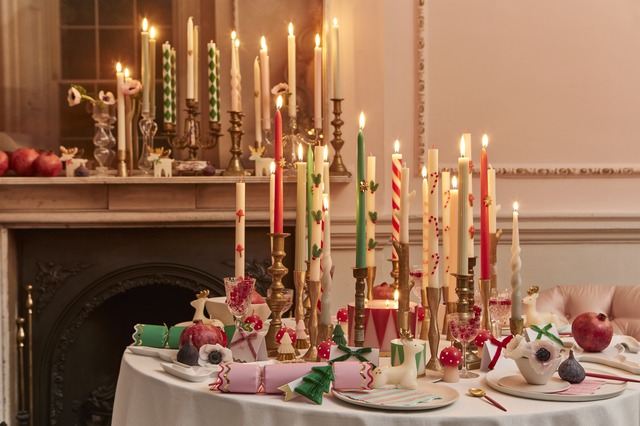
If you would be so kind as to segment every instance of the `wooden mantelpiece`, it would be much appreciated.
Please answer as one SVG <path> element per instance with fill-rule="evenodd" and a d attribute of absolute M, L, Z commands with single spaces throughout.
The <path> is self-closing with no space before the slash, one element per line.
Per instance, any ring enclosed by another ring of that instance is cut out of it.
<path fill-rule="evenodd" d="M 235 184 L 240 179 L 236 177 L 184 177 L 158 178 L 139 176 L 122 178 L 108 176 L 104 177 L 72 178 L 6 177 L 0 178 L 0 226 L 11 227 L 47 226 L 84 227 L 94 224 L 127 225 L 150 223 L 173 223 L 178 226 L 199 223 L 208 226 L 227 226 L 234 220 L 235 206 Z M 242 180 L 247 183 L 246 194 L 247 225 L 268 224 L 269 195 L 269 177 L 246 176 Z M 286 176 L 285 181 L 284 199 L 285 205 L 285 218 L 293 219 L 295 212 L 295 177 Z M 333 183 L 348 183 L 351 178 L 331 177 Z"/>

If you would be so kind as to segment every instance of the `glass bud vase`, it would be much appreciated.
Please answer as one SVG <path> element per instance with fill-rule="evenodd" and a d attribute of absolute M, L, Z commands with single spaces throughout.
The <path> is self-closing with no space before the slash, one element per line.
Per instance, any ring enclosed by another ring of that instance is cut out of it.
<path fill-rule="evenodd" d="M 95 147 L 93 154 L 98 164 L 96 171 L 98 175 L 106 175 L 108 168 L 107 166 L 110 155 L 109 145 L 111 141 L 110 136 L 110 118 L 108 105 L 101 103 L 94 103 L 93 108 L 92 117 L 95 122 L 95 132 L 93 140 Z"/>
<path fill-rule="evenodd" d="M 153 167 L 153 163 L 149 159 L 149 154 L 154 150 L 154 138 L 157 131 L 157 124 L 155 123 L 153 115 L 148 112 L 142 112 L 142 118 L 139 123 L 139 127 L 143 138 L 143 142 L 140 151 L 138 163 L 138 168 L 145 174 L 149 174 Z"/>

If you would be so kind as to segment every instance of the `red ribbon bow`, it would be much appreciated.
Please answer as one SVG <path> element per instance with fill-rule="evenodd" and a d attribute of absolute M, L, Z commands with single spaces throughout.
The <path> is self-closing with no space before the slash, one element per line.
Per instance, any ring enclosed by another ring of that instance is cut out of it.
<path fill-rule="evenodd" d="M 489 370 L 493 370 L 501 354 L 503 348 L 506 348 L 507 344 L 515 337 L 513 335 L 509 335 L 501 341 L 492 336 L 491 335 L 490 342 L 498 347 L 498 348 L 491 361 L 488 366 Z"/>

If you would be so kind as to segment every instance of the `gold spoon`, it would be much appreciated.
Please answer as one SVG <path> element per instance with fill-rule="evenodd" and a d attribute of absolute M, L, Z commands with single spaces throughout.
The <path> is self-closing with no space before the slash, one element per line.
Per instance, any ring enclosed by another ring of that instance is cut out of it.
<path fill-rule="evenodd" d="M 485 398 L 494 405 L 498 408 L 506 412 L 507 410 L 500 404 L 492 398 L 488 396 L 484 390 L 483 389 L 475 388 L 470 388 L 468 391 L 470 395 L 481 398 L 483 397 Z"/>

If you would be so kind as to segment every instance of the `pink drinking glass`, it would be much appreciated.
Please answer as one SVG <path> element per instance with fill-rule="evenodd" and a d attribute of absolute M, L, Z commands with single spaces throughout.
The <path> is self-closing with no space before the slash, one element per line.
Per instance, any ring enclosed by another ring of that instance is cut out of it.
<path fill-rule="evenodd" d="M 454 313 L 449 315 L 449 327 L 452 337 L 462 345 L 463 365 L 459 377 L 462 378 L 474 378 L 478 377 L 478 374 L 468 371 L 467 367 L 466 356 L 467 348 L 470 342 L 473 341 L 478 334 L 481 323 L 479 315 L 475 315 L 472 313 L 466 314 Z"/>

